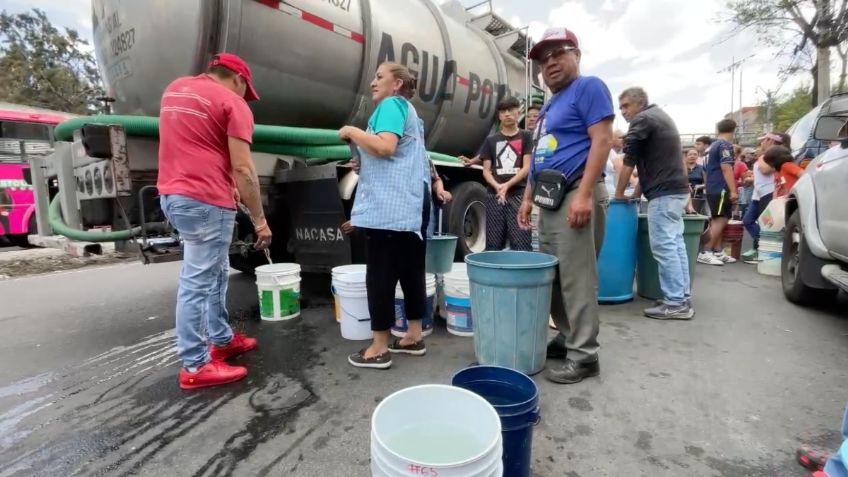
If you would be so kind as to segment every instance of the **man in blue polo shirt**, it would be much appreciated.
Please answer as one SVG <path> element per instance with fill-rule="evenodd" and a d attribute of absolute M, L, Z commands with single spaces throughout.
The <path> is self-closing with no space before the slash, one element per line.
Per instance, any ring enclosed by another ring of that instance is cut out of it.
<path fill-rule="evenodd" d="M 563 27 L 546 30 L 541 41 L 532 48 L 528 56 L 541 67 L 545 83 L 554 94 L 540 113 L 534 137 L 537 143 L 532 160 L 531 181 L 535 186 L 526 188 L 518 218 L 520 227 L 530 228 L 530 216 L 534 199 L 540 207 L 538 227 L 540 250 L 557 257 L 559 262 L 553 288 L 551 314 L 560 334 L 548 345 L 548 357 L 564 359 L 561 365 L 548 367 L 548 379 L 557 383 L 567 384 L 580 382 L 583 378 L 599 374 L 598 350 L 599 310 L 597 300 L 598 283 L 596 257 L 603 241 L 608 195 L 603 179 L 603 172 L 613 141 L 612 124 L 614 117 L 612 98 L 607 86 L 598 78 L 580 75 L 579 66 L 581 56 L 577 36 Z M 564 199 L 558 207 L 552 195 L 553 190 L 563 191 Z"/>

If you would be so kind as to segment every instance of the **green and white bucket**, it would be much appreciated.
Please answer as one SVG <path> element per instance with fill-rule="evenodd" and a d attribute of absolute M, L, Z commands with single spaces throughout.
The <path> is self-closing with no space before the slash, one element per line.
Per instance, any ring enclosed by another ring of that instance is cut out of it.
<path fill-rule="evenodd" d="M 295 318 L 300 315 L 300 265 L 292 263 L 281 263 L 260 266 L 255 269 L 260 308 L 260 316 L 262 320 L 273 321 L 281 321 Z"/>

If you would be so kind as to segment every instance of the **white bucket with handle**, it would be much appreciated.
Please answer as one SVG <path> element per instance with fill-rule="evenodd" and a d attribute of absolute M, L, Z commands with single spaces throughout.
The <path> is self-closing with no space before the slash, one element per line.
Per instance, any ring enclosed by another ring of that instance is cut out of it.
<path fill-rule="evenodd" d="M 300 316 L 301 309 L 300 304 L 300 265 L 293 263 L 280 263 L 259 266 L 255 269 L 256 281 L 258 292 L 260 308 L 260 316 L 262 320 L 271 321 L 280 321 L 292 319 Z"/>
<path fill-rule="evenodd" d="M 444 275 L 444 287 L 447 316 L 447 331 L 453 335 L 467 337 L 472 337 L 474 333 L 472 311 L 470 296 L 470 284 L 467 272 L 467 265 L 464 263 L 454 263 L 452 271 Z"/>
<path fill-rule="evenodd" d="M 340 299 L 336 291 L 337 285 L 337 278 L 351 272 L 366 272 L 366 264 L 350 264 L 334 267 L 331 273 L 332 278 L 331 287 L 331 293 L 334 298 L 334 310 L 335 320 L 339 323 L 341 322 Z"/>
<path fill-rule="evenodd" d="M 343 338 L 356 341 L 372 339 L 371 320 L 368 305 L 366 282 L 366 271 L 354 271 L 334 278 L 334 287 L 339 300 L 339 307 L 341 319 L 341 334 Z"/>
<path fill-rule="evenodd" d="M 479 395 L 458 387 L 442 385 L 421 385 L 397 391 L 383 400 L 377 407 L 372 417 L 371 438 L 371 468 L 373 476 L 386 477 L 400 477 L 422 475 L 445 477 L 499 477 L 503 475 L 501 421 L 493 406 Z"/>

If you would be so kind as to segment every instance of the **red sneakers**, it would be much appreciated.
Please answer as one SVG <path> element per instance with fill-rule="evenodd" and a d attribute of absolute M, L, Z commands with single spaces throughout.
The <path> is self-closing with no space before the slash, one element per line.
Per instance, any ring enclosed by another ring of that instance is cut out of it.
<path fill-rule="evenodd" d="M 220 347 L 210 344 L 210 355 L 213 361 L 224 361 L 239 354 L 249 351 L 257 347 L 257 340 L 253 338 L 250 338 L 240 333 L 235 333 L 230 343 L 226 346 Z"/>
<path fill-rule="evenodd" d="M 225 384 L 237 381 L 247 376 L 247 369 L 244 367 L 232 366 L 222 361 L 217 361 L 213 360 L 198 369 L 196 373 L 191 373 L 184 368 L 181 368 L 179 374 L 179 384 L 182 389 L 193 389 L 213 386 Z"/>

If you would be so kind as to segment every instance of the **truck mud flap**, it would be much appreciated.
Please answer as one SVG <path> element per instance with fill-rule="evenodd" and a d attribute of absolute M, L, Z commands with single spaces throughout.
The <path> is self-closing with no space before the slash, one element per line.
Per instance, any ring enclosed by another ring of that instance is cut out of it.
<path fill-rule="evenodd" d="M 286 209 L 290 218 L 289 248 L 304 271 L 313 272 L 328 272 L 337 265 L 351 263 L 351 239 L 341 231 L 341 225 L 347 220 L 343 204 L 338 191 L 337 167 L 334 163 L 327 165 L 278 170 L 275 175 L 276 187 L 280 188 L 280 196 L 284 202 L 275 204 L 275 209 Z"/>

